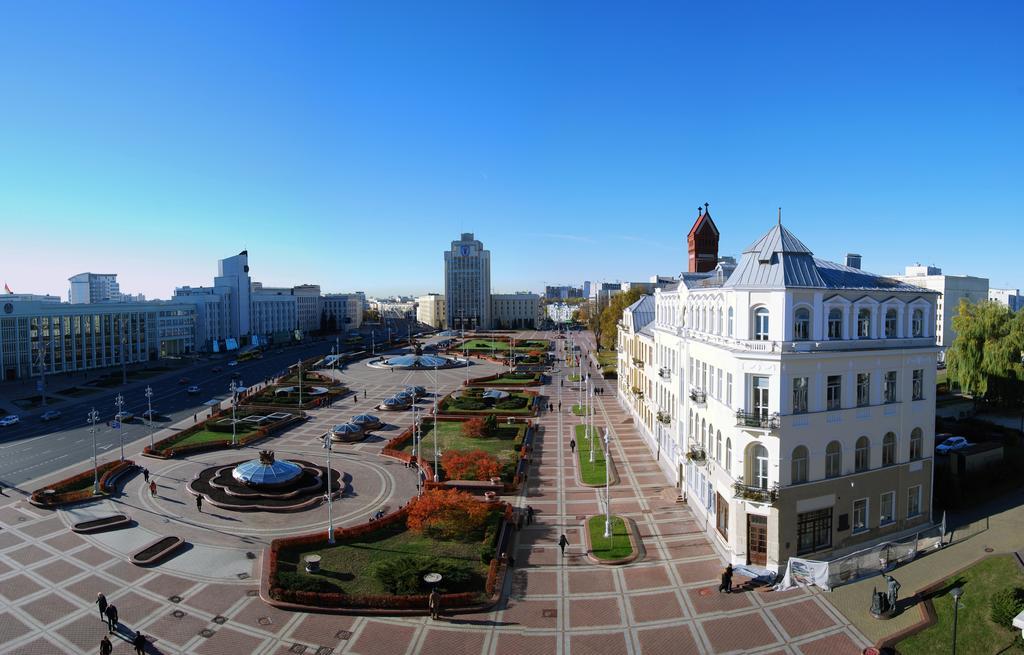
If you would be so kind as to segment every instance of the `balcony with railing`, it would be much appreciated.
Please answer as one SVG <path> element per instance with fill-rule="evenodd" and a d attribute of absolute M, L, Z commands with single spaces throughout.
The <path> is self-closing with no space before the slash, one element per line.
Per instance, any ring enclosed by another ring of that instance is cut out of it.
<path fill-rule="evenodd" d="M 639 368 L 644 368 L 644 360 L 641 359 L 633 356 L 632 361 L 634 367 Z"/>
<path fill-rule="evenodd" d="M 661 423 L 665 425 L 670 425 L 672 419 L 670 414 L 665 412 L 658 412 L 656 416 L 656 420 Z"/>
<path fill-rule="evenodd" d="M 778 413 L 769 414 L 762 412 L 750 412 L 739 410 L 736 413 L 736 423 L 737 427 L 764 429 L 767 430 L 777 430 L 780 426 L 780 418 Z"/>
<path fill-rule="evenodd" d="M 779 492 L 779 487 L 778 483 L 771 486 L 747 485 L 741 478 L 734 483 L 734 497 L 754 502 L 772 505 L 778 500 Z"/>
<path fill-rule="evenodd" d="M 671 379 L 671 369 L 668 367 L 660 367 L 658 374 L 662 379 L 669 380 Z"/>
<path fill-rule="evenodd" d="M 686 459 L 698 465 L 704 465 L 707 459 L 705 449 L 695 446 L 691 446 L 686 454 Z"/>
<path fill-rule="evenodd" d="M 689 396 L 691 401 L 698 405 L 706 405 L 706 392 L 702 390 L 698 389 L 691 389 Z"/>

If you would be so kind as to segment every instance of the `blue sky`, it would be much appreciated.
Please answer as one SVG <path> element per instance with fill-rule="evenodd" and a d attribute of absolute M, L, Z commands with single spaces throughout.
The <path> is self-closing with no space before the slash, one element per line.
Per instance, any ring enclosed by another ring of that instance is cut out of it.
<path fill-rule="evenodd" d="M 82 271 L 117 272 L 123 289 L 167 298 L 175 285 L 210 283 L 218 260 L 248 247 L 254 279 L 276 285 L 318 281 L 325 290 L 377 293 L 442 291 L 442 251 L 463 231 L 473 231 L 492 252 L 492 285 L 503 292 L 592 279 L 642 279 L 685 269 L 685 236 L 701 203 L 708 202 L 722 234 L 721 253 L 737 253 L 771 226 L 781 204 L 784 223 L 820 256 L 839 260 L 846 251 L 860 252 L 866 269 L 890 274 L 915 261 L 991 278 L 992 286 L 1024 286 L 1019 254 L 1024 228 L 1024 3 L 728 3 L 498 3 L 71 3 L 5 3 L 0 13 L 0 221 L 5 239 L 0 275 L 15 291 L 66 294 L 68 276 Z"/>

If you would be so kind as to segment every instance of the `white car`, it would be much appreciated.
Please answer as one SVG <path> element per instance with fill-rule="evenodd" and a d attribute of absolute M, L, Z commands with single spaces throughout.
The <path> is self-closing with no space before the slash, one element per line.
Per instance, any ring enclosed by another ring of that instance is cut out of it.
<path fill-rule="evenodd" d="M 227 364 L 229 367 L 233 367 L 238 365 L 238 361 L 236 360 L 232 360 L 227 363 Z"/>
<path fill-rule="evenodd" d="M 936 447 L 936 452 L 942 454 L 947 454 L 950 452 L 963 449 L 973 445 L 965 438 L 961 436 L 952 436 L 947 439 L 937 446 Z"/>
<path fill-rule="evenodd" d="M 46 422 L 57 419 L 61 416 L 61 412 L 58 410 L 48 410 L 41 415 L 40 418 L 42 421 Z"/>
<path fill-rule="evenodd" d="M 192 394 L 196 394 L 200 392 L 200 387 L 196 385 L 190 385 L 187 389 L 187 393 Z"/>
<path fill-rule="evenodd" d="M 20 420 L 19 416 L 11 414 L 0 418 L 0 427 L 5 427 L 13 425 L 19 422 Z"/>

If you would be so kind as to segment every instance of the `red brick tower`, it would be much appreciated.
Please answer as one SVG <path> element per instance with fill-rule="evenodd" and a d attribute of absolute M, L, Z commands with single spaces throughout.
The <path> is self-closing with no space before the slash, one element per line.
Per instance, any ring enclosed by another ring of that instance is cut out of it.
<path fill-rule="evenodd" d="M 688 235 L 688 272 L 705 272 L 713 270 L 718 262 L 718 252 L 719 232 L 708 210 L 708 203 L 705 203 L 703 208 L 698 207 L 698 217 Z"/>

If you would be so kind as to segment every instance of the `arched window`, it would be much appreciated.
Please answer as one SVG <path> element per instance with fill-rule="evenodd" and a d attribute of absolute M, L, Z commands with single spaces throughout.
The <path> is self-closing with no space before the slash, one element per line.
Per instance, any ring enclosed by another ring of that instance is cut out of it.
<path fill-rule="evenodd" d="M 842 472 L 842 449 L 841 444 L 837 441 L 831 441 L 826 448 L 826 477 L 831 478 L 838 477 Z"/>
<path fill-rule="evenodd" d="M 828 338 L 831 340 L 840 340 L 843 338 L 842 321 L 842 309 L 834 308 L 829 311 L 828 320 Z"/>
<path fill-rule="evenodd" d="M 725 467 L 726 471 L 731 473 L 732 455 L 731 438 L 727 437 L 726 441 L 725 462 Z"/>
<path fill-rule="evenodd" d="M 891 307 L 886 310 L 884 322 L 884 328 L 885 338 L 897 338 L 897 313 L 896 309 Z"/>
<path fill-rule="evenodd" d="M 870 463 L 870 439 L 866 436 L 862 436 L 856 441 L 855 458 L 855 471 L 859 472 L 868 470 Z"/>
<path fill-rule="evenodd" d="M 794 315 L 794 331 L 793 336 L 794 340 L 806 340 L 810 339 L 810 327 L 811 323 L 810 310 L 805 307 L 797 308 Z"/>
<path fill-rule="evenodd" d="M 715 460 L 721 464 L 722 460 L 722 436 L 720 430 L 716 434 L 716 445 Z"/>
<path fill-rule="evenodd" d="M 707 437 L 706 427 L 707 428 L 706 422 L 703 418 L 701 421 L 701 447 L 706 453 L 707 445 L 706 441 Z"/>
<path fill-rule="evenodd" d="M 690 440 L 692 441 L 696 439 L 696 422 L 695 424 L 692 408 L 689 412 L 688 423 Z"/>
<path fill-rule="evenodd" d="M 862 308 L 858 311 L 857 318 L 857 338 L 870 338 L 871 310 L 866 308 Z"/>
<path fill-rule="evenodd" d="M 706 453 L 708 457 L 713 457 L 714 439 L 714 428 L 712 423 L 708 423 L 708 433 L 707 453 Z"/>
<path fill-rule="evenodd" d="M 723 318 L 722 309 L 718 307 L 716 314 L 716 324 L 715 333 L 721 335 L 723 330 Z"/>
<path fill-rule="evenodd" d="M 921 459 L 923 448 L 923 433 L 921 428 L 914 428 L 911 433 L 910 442 L 910 449 L 909 458 L 911 461 Z"/>
<path fill-rule="evenodd" d="M 894 464 L 896 461 L 896 435 L 892 432 L 887 432 L 883 438 L 882 449 L 882 466 L 888 466 Z"/>
<path fill-rule="evenodd" d="M 914 309 L 912 313 L 911 328 L 911 333 L 913 337 L 922 337 L 924 334 L 924 315 L 922 309 Z"/>
<path fill-rule="evenodd" d="M 734 319 L 734 311 L 731 306 L 727 311 L 727 335 L 731 337 L 734 331 L 733 329 Z"/>
<path fill-rule="evenodd" d="M 763 307 L 758 307 L 754 313 L 754 340 L 768 340 L 769 328 L 769 312 L 767 308 Z"/>
<path fill-rule="evenodd" d="M 763 445 L 756 443 L 751 446 L 748 459 L 748 465 L 750 468 L 750 484 L 761 489 L 768 489 L 768 453 L 766 449 Z"/>
<path fill-rule="evenodd" d="M 808 478 L 808 458 L 809 460 L 808 449 L 804 446 L 798 446 L 793 450 L 792 457 L 791 484 L 798 484 L 807 482 Z"/>

